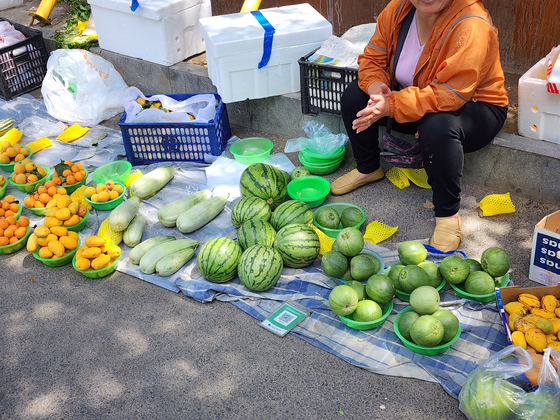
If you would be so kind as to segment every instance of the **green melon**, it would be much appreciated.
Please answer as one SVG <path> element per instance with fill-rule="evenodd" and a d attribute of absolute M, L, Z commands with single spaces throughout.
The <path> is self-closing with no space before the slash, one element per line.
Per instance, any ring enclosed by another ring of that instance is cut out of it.
<path fill-rule="evenodd" d="M 352 287 L 354 289 L 358 296 L 359 301 L 363 300 L 366 296 L 365 286 L 360 282 L 355 280 L 350 280 L 345 283 L 345 285 Z"/>
<path fill-rule="evenodd" d="M 440 297 L 438 291 L 433 286 L 419 286 L 410 293 L 410 304 L 414 311 L 421 315 L 430 315 L 439 309 Z"/>
<path fill-rule="evenodd" d="M 351 258 L 350 263 L 350 271 L 352 276 L 355 280 L 362 281 L 366 281 L 370 277 L 375 274 L 379 271 L 379 264 L 375 262 L 368 256 L 361 254 L 359 254 Z"/>
<path fill-rule="evenodd" d="M 313 222 L 313 213 L 307 204 L 298 200 L 289 200 L 279 205 L 272 214 L 270 222 L 276 231 L 278 231 L 286 225 L 295 223 L 302 224 L 308 224 Z"/>
<path fill-rule="evenodd" d="M 465 258 L 465 263 L 466 261 L 469 266 L 469 268 L 471 273 L 475 271 L 483 271 L 482 267 L 479 261 L 476 260 L 471 258 Z"/>
<path fill-rule="evenodd" d="M 402 336 L 408 341 L 412 341 L 410 334 L 410 327 L 420 316 L 419 314 L 413 311 L 408 311 L 403 313 L 400 318 L 398 324 L 398 329 Z"/>
<path fill-rule="evenodd" d="M 495 283 L 493 278 L 489 274 L 484 271 L 476 271 L 471 273 L 470 273 L 465 281 L 464 286 L 466 292 L 475 295 L 486 295 L 495 292 Z"/>
<path fill-rule="evenodd" d="M 343 227 L 354 227 L 362 222 L 363 218 L 363 213 L 358 208 L 354 207 L 347 207 L 341 212 L 340 217 L 341 223 Z"/>
<path fill-rule="evenodd" d="M 273 246 L 276 235 L 276 231 L 271 224 L 260 219 L 252 219 L 243 223 L 243 224 L 239 229 L 237 235 L 237 240 L 242 249 L 245 250 L 251 246 L 258 244 L 270 246 Z"/>
<path fill-rule="evenodd" d="M 441 344 L 447 343 L 448 342 L 455 337 L 460 326 L 460 323 L 458 319 L 451 311 L 444 309 L 439 309 L 431 315 L 435 317 L 441 321 L 444 327 L 444 335 Z"/>
<path fill-rule="evenodd" d="M 444 279 L 450 283 L 455 284 L 459 284 L 465 281 L 470 273 L 470 269 L 468 263 L 464 259 L 459 257 L 455 255 L 449 255 L 444 258 L 441 262 L 439 268 L 442 275 Z"/>
<path fill-rule="evenodd" d="M 278 231 L 275 239 L 274 246 L 280 253 L 283 259 L 285 265 L 294 268 L 301 268 L 311 265 L 315 260 L 319 254 L 320 248 L 320 243 L 318 235 L 309 225 L 299 224 L 291 224 L 284 227 Z"/>
<path fill-rule="evenodd" d="M 429 285 L 436 288 L 442 283 L 443 279 L 441 272 L 439 270 L 439 266 L 431 261 L 425 261 L 417 265 L 424 269 L 428 273 L 430 280 Z"/>
<path fill-rule="evenodd" d="M 364 241 L 363 236 L 359 230 L 353 227 L 348 227 L 343 229 L 339 232 L 337 236 L 336 241 L 339 251 L 348 257 L 353 257 L 359 254 L 363 249 L 364 245 Z"/>
<path fill-rule="evenodd" d="M 376 302 L 380 304 L 384 304 L 390 302 L 395 295 L 395 287 L 391 280 L 386 275 L 382 274 L 375 274 L 370 277 L 367 281 L 366 286 L 366 292 L 369 298 Z"/>
<path fill-rule="evenodd" d="M 391 267 L 389 271 L 388 269 L 387 275 L 390 279 L 394 285 L 397 290 L 402 290 L 399 283 L 399 275 L 400 271 L 404 268 L 404 265 L 400 264 L 396 264 L 392 266 Z"/>
<path fill-rule="evenodd" d="M 265 200 L 273 210 L 284 201 L 287 193 L 287 188 L 284 176 L 280 170 L 270 165 L 262 163 L 256 163 L 248 166 L 243 172 L 240 178 L 239 186 L 242 197 L 258 197 Z"/>
<path fill-rule="evenodd" d="M 348 267 L 344 274 L 340 277 L 341 280 L 348 281 L 352 281 L 354 280 L 351 275 L 350 268 L 351 267 Z"/>
<path fill-rule="evenodd" d="M 260 219 L 265 221 L 269 221 L 272 213 L 271 208 L 265 200 L 258 197 L 245 197 L 247 198 L 242 198 L 236 202 L 232 209 L 231 214 L 232 223 L 235 229 L 238 229 L 245 221 L 253 219 Z"/>
<path fill-rule="evenodd" d="M 410 326 L 410 334 L 413 342 L 422 347 L 435 347 L 442 341 L 444 334 L 444 327 L 441 321 L 431 315 L 422 315 Z"/>
<path fill-rule="evenodd" d="M 482 253 L 480 261 L 483 270 L 487 272 L 490 276 L 495 277 L 501 277 L 506 274 L 509 270 L 511 265 L 511 261 L 509 255 L 506 251 L 501 248 L 497 247 L 492 247 L 487 249 Z"/>
<path fill-rule="evenodd" d="M 227 282 L 236 276 L 239 261 L 243 251 L 237 242 L 227 237 L 217 237 L 208 241 L 201 247 L 197 256 L 196 265 L 203 277 L 212 282 L 219 283 Z"/>
<path fill-rule="evenodd" d="M 406 265 L 399 273 L 399 284 L 403 292 L 410 293 L 416 288 L 421 286 L 428 285 L 430 281 L 429 275 L 425 270 L 420 267 L 416 265 Z"/>
<path fill-rule="evenodd" d="M 359 322 L 371 322 L 377 320 L 382 317 L 383 313 L 381 308 L 378 303 L 372 300 L 363 300 L 359 301 L 355 310 L 352 315 L 354 321 Z"/>
<path fill-rule="evenodd" d="M 378 258 L 370 252 L 364 251 L 357 255 L 363 255 L 370 259 L 374 265 L 375 265 L 376 269 L 374 274 L 377 274 L 381 270 L 383 262 L 380 262 Z"/>
<path fill-rule="evenodd" d="M 399 259 L 403 265 L 417 265 L 425 260 L 427 256 L 427 250 L 424 245 L 416 241 L 405 241 L 399 245 L 398 250 Z"/>
<path fill-rule="evenodd" d="M 281 170 L 280 170 L 284 176 L 286 184 L 286 187 L 291 181 L 291 176 L 287 171 Z"/>
<path fill-rule="evenodd" d="M 339 315 L 346 316 L 352 313 L 356 308 L 359 302 L 358 297 L 354 289 L 349 286 L 345 285 L 338 285 L 330 292 L 328 301 L 331 309 L 335 314 Z"/>
<path fill-rule="evenodd" d="M 316 223 L 322 227 L 330 229 L 338 229 L 340 224 L 340 217 L 337 211 L 332 207 L 322 207 L 315 211 L 315 217 Z"/>
<path fill-rule="evenodd" d="M 310 171 L 304 167 L 302 166 L 298 166 L 294 168 L 291 173 L 291 180 L 301 177 L 311 175 Z"/>
<path fill-rule="evenodd" d="M 321 259 L 321 264 L 322 268 L 326 275 L 336 278 L 342 278 L 349 266 L 347 257 L 340 252 L 331 250 L 325 253 Z"/>
<path fill-rule="evenodd" d="M 249 289 L 258 292 L 268 290 L 276 284 L 282 272 L 283 266 L 283 261 L 279 252 L 270 246 L 257 244 L 249 247 L 242 253 L 238 266 L 238 275 L 241 283 Z"/>

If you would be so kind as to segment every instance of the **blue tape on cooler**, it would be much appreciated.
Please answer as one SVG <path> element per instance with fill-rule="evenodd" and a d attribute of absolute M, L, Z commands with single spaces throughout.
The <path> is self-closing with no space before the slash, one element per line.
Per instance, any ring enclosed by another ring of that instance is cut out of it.
<path fill-rule="evenodd" d="M 252 11 L 253 16 L 254 16 L 265 31 L 263 45 L 263 54 L 261 60 L 258 65 L 259 69 L 267 65 L 270 59 L 273 41 L 273 37 L 275 30 L 273 26 L 271 25 L 260 11 Z"/>
<path fill-rule="evenodd" d="M 132 0 L 131 6 L 130 8 L 132 12 L 133 10 L 133 12 L 138 8 L 139 4 L 140 3 L 136 0 Z"/>

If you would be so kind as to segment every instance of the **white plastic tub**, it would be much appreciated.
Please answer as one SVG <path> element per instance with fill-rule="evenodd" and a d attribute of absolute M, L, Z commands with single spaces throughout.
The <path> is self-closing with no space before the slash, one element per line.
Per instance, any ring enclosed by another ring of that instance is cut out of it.
<path fill-rule="evenodd" d="M 134 12 L 130 10 L 131 0 L 88 0 L 91 7 L 100 47 L 104 49 L 128 56 L 142 59 L 153 63 L 170 66 L 204 51 L 204 42 L 199 31 L 198 20 L 203 17 L 211 16 L 211 0 L 143 0 Z"/>
<path fill-rule="evenodd" d="M 332 34 L 332 25 L 308 3 L 289 6 L 259 10 L 274 29 L 272 48 L 269 61 L 263 68 L 257 68 L 263 57 L 263 44 L 265 31 L 252 13 L 237 13 L 200 19 L 200 29 L 205 42 L 209 76 L 225 103 L 262 98 L 300 91 L 300 73 L 298 59 L 317 48 Z"/>

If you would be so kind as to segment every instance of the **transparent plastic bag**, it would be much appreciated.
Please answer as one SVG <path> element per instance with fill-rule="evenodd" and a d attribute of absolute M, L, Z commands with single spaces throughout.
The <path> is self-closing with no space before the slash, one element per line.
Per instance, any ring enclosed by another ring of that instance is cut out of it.
<path fill-rule="evenodd" d="M 65 125 L 59 121 L 52 121 L 35 115 L 26 118 L 19 124 L 18 128 L 24 136 L 34 140 L 44 137 L 57 137 L 65 130 Z"/>
<path fill-rule="evenodd" d="M 307 149 L 314 153 L 323 154 L 332 154 L 340 147 L 346 144 L 348 140 L 348 136 L 342 133 L 334 135 L 323 123 L 315 121 L 307 121 L 303 127 L 304 132 L 307 134 L 308 138 L 303 137 L 287 140 L 284 151 L 287 153 L 300 151 L 303 149 Z"/>
<path fill-rule="evenodd" d="M 532 368 L 533 362 L 529 352 L 517 346 L 508 346 L 491 357 L 470 373 L 459 395 L 459 409 L 466 415 L 469 420 L 560 420 L 560 382 L 559 375 L 560 353 L 550 348 L 545 349 L 538 381 L 539 386 L 537 390 L 531 391 L 528 383 L 524 380 L 523 375 Z"/>

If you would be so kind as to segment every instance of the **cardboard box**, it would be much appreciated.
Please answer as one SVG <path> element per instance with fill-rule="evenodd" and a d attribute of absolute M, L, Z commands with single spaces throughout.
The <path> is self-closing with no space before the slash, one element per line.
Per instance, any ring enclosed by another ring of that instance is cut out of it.
<path fill-rule="evenodd" d="M 104 49 L 132 57 L 138 58 L 161 65 L 170 66 L 175 64 L 204 51 L 204 42 L 199 30 L 198 19 L 212 15 L 210 0 L 143 0 L 135 11 L 131 11 L 131 0 L 88 0 L 92 11 L 100 47 Z"/>
<path fill-rule="evenodd" d="M 518 84 L 518 130 L 520 134 L 526 137 L 548 141 L 560 144 L 560 130 L 557 129 L 560 125 L 560 94 L 551 93 L 547 91 L 547 57 L 544 57 L 520 77 Z M 558 49 L 553 59 L 556 60 L 560 49 Z"/>
<path fill-rule="evenodd" d="M 560 210 L 545 217 L 536 225 L 534 233 L 529 278 L 534 281 L 549 286 L 559 285 L 560 280 Z"/>
<path fill-rule="evenodd" d="M 320 47 L 327 38 L 332 35 L 332 25 L 308 3 L 293 5 L 259 10 L 268 25 L 250 12 L 224 15 L 200 19 L 200 27 L 205 43 L 209 77 L 225 103 L 275 96 L 300 91 L 300 74 L 298 60 L 303 56 Z M 273 33 L 267 32 L 263 27 L 273 28 Z"/>
<path fill-rule="evenodd" d="M 554 286 L 545 286 L 526 288 L 521 288 L 518 286 L 511 286 L 499 288 L 496 293 L 497 297 L 496 302 L 497 307 L 502 319 L 505 331 L 510 345 L 512 344 L 511 335 L 507 320 L 507 314 L 504 309 L 504 307 L 508 302 L 516 301 L 521 293 L 528 293 L 537 296 L 539 299 L 546 295 L 552 295 L 560 299 L 560 285 Z"/>

